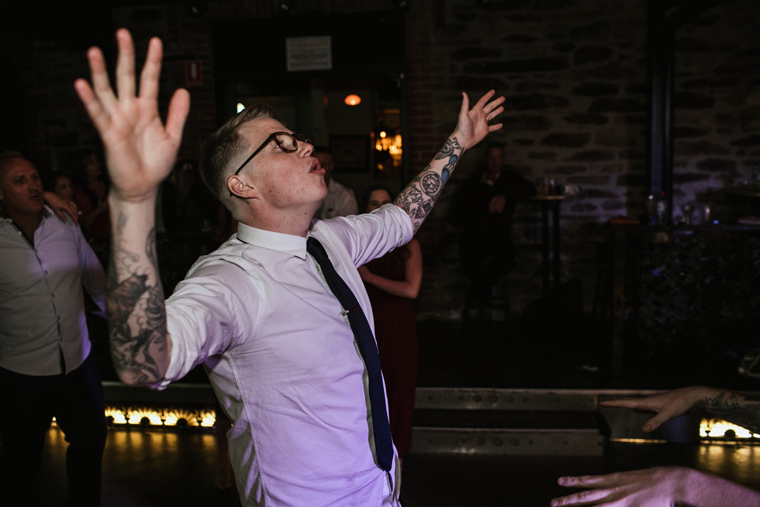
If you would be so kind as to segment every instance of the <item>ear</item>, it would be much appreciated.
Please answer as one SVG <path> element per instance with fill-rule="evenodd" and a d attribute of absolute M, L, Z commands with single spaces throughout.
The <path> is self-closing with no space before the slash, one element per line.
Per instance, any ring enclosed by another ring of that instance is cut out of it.
<path fill-rule="evenodd" d="M 243 199 L 254 199 L 258 197 L 258 190 L 254 187 L 247 184 L 237 175 L 233 175 L 228 178 L 227 183 L 227 187 L 230 193 Z"/>

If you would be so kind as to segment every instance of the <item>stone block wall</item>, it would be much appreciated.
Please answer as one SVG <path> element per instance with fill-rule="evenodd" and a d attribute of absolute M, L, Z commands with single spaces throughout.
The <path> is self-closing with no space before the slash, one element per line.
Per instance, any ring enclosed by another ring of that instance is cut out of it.
<path fill-rule="evenodd" d="M 676 35 L 675 89 L 674 100 L 674 218 L 681 221 L 683 214 L 681 207 L 689 203 L 695 208 L 694 221 L 700 220 L 702 206 L 712 205 L 714 218 L 737 219 L 737 214 L 758 213 L 757 205 L 750 202 L 736 202 L 737 197 L 725 194 L 728 189 L 760 185 L 760 18 L 760 4 L 751 0 L 732 0 L 708 11 L 698 20 L 681 27 Z"/>
<path fill-rule="evenodd" d="M 431 17 L 434 68 L 446 71 L 420 92 L 436 105 L 431 124 L 441 139 L 451 130 L 463 90 L 474 100 L 491 88 L 506 97 L 505 111 L 500 118 L 505 127 L 487 138 L 505 143 L 507 164 L 530 179 L 550 178 L 559 184 L 581 186 L 583 197 L 562 203 L 562 249 L 563 279 L 579 278 L 583 281 L 585 305 L 591 306 L 596 275 L 596 245 L 601 239 L 601 226 L 607 219 L 619 215 L 635 215 L 641 210 L 647 182 L 645 175 L 647 115 L 646 20 L 645 2 L 617 2 L 614 9 L 605 1 L 471 2 L 459 1 L 438 2 L 435 16 Z M 432 272 L 422 311 L 455 316 L 464 299 L 466 283 L 459 271 L 457 244 L 460 230 L 451 219 L 458 188 L 478 167 L 484 153 L 481 147 L 464 157 L 430 222 L 420 231 L 427 246 L 426 269 Z M 518 267 L 508 276 L 506 287 L 515 314 L 541 295 L 540 216 L 537 206 L 522 203 L 518 208 L 515 235 L 518 246 Z M 416 48 L 409 46 L 408 53 L 416 53 Z M 410 82 L 411 95 L 416 90 Z"/>

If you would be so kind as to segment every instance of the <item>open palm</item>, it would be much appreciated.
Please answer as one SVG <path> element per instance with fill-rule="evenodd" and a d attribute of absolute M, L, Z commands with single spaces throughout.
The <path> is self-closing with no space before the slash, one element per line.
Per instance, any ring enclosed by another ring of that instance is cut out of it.
<path fill-rule="evenodd" d="M 97 48 L 91 48 L 87 54 L 91 72 L 92 86 L 82 78 L 75 82 L 75 88 L 105 145 L 107 166 L 116 197 L 127 202 L 140 202 L 154 196 L 161 181 L 169 174 L 181 141 L 182 131 L 189 109 L 190 100 L 188 91 L 180 89 L 175 92 L 170 102 L 166 125 L 162 123 L 158 110 L 157 98 L 162 56 L 162 46 L 160 40 L 156 38 L 150 40 L 146 61 L 141 73 L 139 95 L 136 94 L 134 59 L 134 47 L 130 32 L 121 28 L 116 34 L 119 52 L 116 71 L 116 92 L 111 88 L 102 52 Z"/>
<path fill-rule="evenodd" d="M 489 100 L 495 95 L 495 90 L 491 90 L 482 96 L 474 106 L 470 110 L 469 103 L 469 98 L 466 93 L 462 93 L 463 99 L 459 114 L 458 121 L 454 134 L 459 144 L 466 150 L 472 147 L 482 140 L 488 133 L 498 130 L 502 128 L 502 124 L 489 124 L 489 121 L 494 119 L 498 115 L 502 113 L 505 109 L 500 105 L 505 101 L 504 97 L 500 97 L 492 101 Z"/>

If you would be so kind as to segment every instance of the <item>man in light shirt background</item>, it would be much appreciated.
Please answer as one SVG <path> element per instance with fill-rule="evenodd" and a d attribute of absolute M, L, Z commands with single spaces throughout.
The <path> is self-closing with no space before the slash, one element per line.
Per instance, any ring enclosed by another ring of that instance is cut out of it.
<path fill-rule="evenodd" d="M 45 438 L 53 416 L 69 443 L 67 454 L 67 468 L 69 487 L 68 505 L 85 506 L 100 505 L 101 461 L 106 438 L 103 391 L 96 369 L 86 322 L 83 287 L 105 317 L 105 274 L 95 254 L 72 219 L 62 223 L 45 204 L 41 179 L 36 167 L 17 152 L 0 153 L 0 205 L 2 212 L 0 223 L 0 368 L 0 432 L 3 450 L 0 473 L 0 492 L 9 505 L 39 505 L 37 481 Z"/>
<path fill-rule="evenodd" d="M 346 216 L 358 214 L 358 204 L 353 190 L 337 181 L 332 176 L 335 165 L 334 159 L 330 150 L 323 146 L 315 146 L 313 152 L 313 156 L 318 159 L 325 172 L 324 179 L 328 191 L 327 196 L 319 209 L 315 215 L 316 218 L 325 219 L 331 218 L 337 216 Z"/>

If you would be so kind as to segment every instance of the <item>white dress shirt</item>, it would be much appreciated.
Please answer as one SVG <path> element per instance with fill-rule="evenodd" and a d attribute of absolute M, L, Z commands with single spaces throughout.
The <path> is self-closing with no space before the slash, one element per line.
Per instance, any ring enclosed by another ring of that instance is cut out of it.
<path fill-rule="evenodd" d="M 34 247 L 10 218 L 0 220 L 0 355 L 0 367 L 25 375 L 40 376 L 67 374 L 81 365 L 91 351 L 85 315 L 83 285 L 96 304 L 105 312 L 105 274 L 95 254 L 83 236 L 81 230 L 70 220 L 64 224 L 46 207 L 40 224 L 34 232 Z"/>
<path fill-rule="evenodd" d="M 387 490 L 388 476 L 375 464 L 366 371 L 341 305 L 327 287 L 316 262 L 306 253 L 306 238 L 260 230 L 239 224 L 238 233 L 211 255 L 200 258 L 167 301 L 168 328 L 173 343 L 170 364 L 163 385 L 180 378 L 203 361 L 215 392 L 234 425 L 227 437 L 242 505 L 293 506 L 362 506 L 396 505 L 399 483 L 396 465 L 391 472 L 395 491 Z M 314 220 L 309 233 L 322 243 L 337 271 L 353 291 L 373 327 L 371 306 L 357 267 L 409 241 L 414 232 L 408 214 L 393 205 L 387 205 L 373 213 L 324 221 Z"/>

